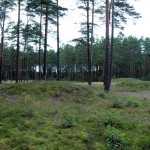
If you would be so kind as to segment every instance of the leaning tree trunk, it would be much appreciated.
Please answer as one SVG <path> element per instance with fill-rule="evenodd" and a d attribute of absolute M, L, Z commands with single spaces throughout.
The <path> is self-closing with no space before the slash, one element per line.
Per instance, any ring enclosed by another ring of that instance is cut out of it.
<path fill-rule="evenodd" d="M 44 60 L 43 73 L 43 79 L 46 79 L 46 72 L 47 58 L 47 41 L 48 27 L 48 4 L 46 5 L 46 9 L 45 22 L 45 35 L 44 48 Z"/>
<path fill-rule="evenodd" d="M 16 60 L 16 84 L 18 82 L 19 76 L 19 58 L 20 44 L 20 0 L 18 0 L 18 18 L 17 31 L 17 47 Z"/>
<path fill-rule="evenodd" d="M 105 92 L 108 92 L 110 87 L 109 84 L 110 74 L 110 70 L 109 55 L 109 0 L 106 0 L 106 42 L 105 57 L 105 61 L 104 76 L 104 88 Z"/>

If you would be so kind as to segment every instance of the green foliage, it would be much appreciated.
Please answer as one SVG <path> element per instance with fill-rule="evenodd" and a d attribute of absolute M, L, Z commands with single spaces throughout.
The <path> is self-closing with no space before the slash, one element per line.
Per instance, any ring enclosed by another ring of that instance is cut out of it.
<path fill-rule="evenodd" d="M 72 112 L 69 112 L 66 108 L 61 112 L 62 120 L 63 118 L 63 123 L 62 123 L 64 127 L 69 128 L 75 126 L 77 124 L 76 119 L 76 115 L 71 113 Z"/>
<path fill-rule="evenodd" d="M 116 73 L 112 75 L 116 78 L 115 80 L 116 82 L 125 81 L 129 82 L 140 81 L 136 79 L 149 80 L 150 70 L 148 66 L 150 65 L 150 61 L 148 43 L 147 39 L 138 39 L 132 36 L 128 37 L 123 37 L 118 36 L 118 37 L 114 39 L 114 43 L 115 53 L 113 68 Z M 60 60 L 61 78 L 65 80 L 69 79 L 77 81 L 87 81 L 87 55 L 86 42 L 84 38 L 76 39 L 76 45 L 74 46 L 67 44 L 63 46 L 60 50 Z M 99 40 L 95 41 L 93 48 L 92 69 L 93 77 L 93 81 L 103 81 L 104 55 L 105 41 L 104 37 Z M 9 47 L 5 46 L 4 53 L 4 73 L 8 80 L 15 79 L 15 76 L 11 74 L 13 76 L 9 76 L 9 71 L 12 72 L 15 67 L 15 50 L 14 46 Z M 29 79 L 34 79 L 36 78 L 34 66 L 38 64 L 38 57 L 39 55 L 37 51 L 33 49 L 35 48 L 28 43 L 28 48 L 27 46 L 28 54 L 28 69 L 30 70 L 28 73 Z M 56 79 L 56 74 L 57 58 L 56 60 L 57 53 L 53 50 L 49 50 L 47 53 L 47 67 L 48 71 L 47 74 L 48 78 Z M 20 52 L 20 61 L 22 61 L 27 54 L 24 52 Z M 35 35 L 29 40 L 36 42 L 39 42 L 34 38 L 40 35 L 36 33 L 32 33 Z M 29 26 L 29 28 L 38 27 L 39 29 L 39 25 L 35 24 Z M 139 88 L 142 89 L 144 85 L 141 84 Z M 43 62 L 43 56 L 41 56 L 41 62 Z M 124 77 L 127 79 L 120 79 L 120 77 Z M 24 68 L 24 64 L 19 64 Z M 135 91 L 135 87 L 133 87 L 132 91 Z M 122 87 L 124 83 L 118 86 Z M 14 37 L 11 38 L 14 39 Z M 141 47 L 142 44 L 142 49 Z"/>
<path fill-rule="evenodd" d="M 131 96 L 123 98 L 123 97 L 116 96 L 118 97 L 116 97 L 115 95 L 112 105 L 113 108 L 118 108 L 133 107 L 140 107 L 142 104 L 140 99 L 136 97 Z"/>
<path fill-rule="evenodd" d="M 140 91 L 145 89 L 149 90 L 150 88 L 150 82 L 146 81 L 144 81 L 133 79 L 122 79 L 118 80 L 118 79 L 113 81 L 117 82 L 115 84 L 115 88 L 113 90 L 119 91 L 122 92 L 124 91 L 129 92 L 133 92 Z"/>
<path fill-rule="evenodd" d="M 62 67 L 66 67 L 64 66 L 68 67 L 72 67 L 75 63 L 75 51 L 74 47 L 68 44 L 66 45 L 61 49 L 60 54 L 60 63 Z"/>
<path fill-rule="evenodd" d="M 150 104 L 148 100 L 141 101 L 141 99 L 128 97 L 122 95 L 121 98 L 117 95 L 119 92 L 112 93 L 105 95 L 105 100 L 99 96 L 99 92 L 102 85 L 98 83 L 93 83 L 92 88 L 83 83 L 78 83 L 49 81 L 51 82 L 17 83 L 19 84 L 1 84 L 0 89 L 0 149 L 19 149 L 48 149 L 52 150 L 61 149 L 68 149 L 75 150 L 79 149 L 84 150 L 90 149 L 91 150 L 105 150 L 110 149 L 131 150 L 133 149 L 138 150 L 145 149 L 145 150 L 149 149 L 149 112 Z M 123 108 L 116 109 L 111 107 L 115 100 L 119 100 L 125 103 Z M 138 105 L 141 107 L 135 107 L 134 101 L 139 101 L 143 105 Z M 129 100 L 132 101 L 128 107 L 127 104 Z"/>
<path fill-rule="evenodd" d="M 99 95 L 101 98 L 106 98 L 106 93 L 103 91 L 101 91 Z"/>
<path fill-rule="evenodd" d="M 119 117 L 112 113 L 109 113 L 105 115 L 102 119 L 104 125 L 107 126 L 118 127 L 118 128 L 122 127 L 122 123 Z"/>
<path fill-rule="evenodd" d="M 149 150 L 150 148 L 150 137 L 141 137 L 139 141 L 138 142 L 137 147 L 139 147 L 143 150 Z"/>
<path fill-rule="evenodd" d="M 129 107 L 138 107 L 142 105 L 141 101 L 136 97 L 128 97 L 127 99 L 126 106 Z"/>
<path fill-rule="evenodd" d="M 124 103 L 123 102 L 119 100 L 115 100 L 112 107 L 115 108 L 123 108 L 124 107 Z"/>
<path fill-rule="evenodd" d="M 106 131 L 106 140 L 107 146 L 109 150 L 116 150 L 116 149 L 118 150 L 125 149 L 125 147 L 130 145 L 130 138 L 124 133 L 117 129 L 113 127 L 108 127 Z"/>
<path fill-rule="evenodd" d="M 141 82 L 143 81 L 139 82 L 123 82 L 125 81 L 122 82 L 117 84 L 116 86 L 125 87 L 134 87 L 132 88 L 138 87 L 140 89 L 149 88 L 150 87 L 150 83 L 148 82 Z"/>
<path fill-rule="evenodd" d="M 120 97 L 115 97 L 112 105 L 113 108 L 122 108 L 126 105 L 125 104 L 124 100 Z"/>

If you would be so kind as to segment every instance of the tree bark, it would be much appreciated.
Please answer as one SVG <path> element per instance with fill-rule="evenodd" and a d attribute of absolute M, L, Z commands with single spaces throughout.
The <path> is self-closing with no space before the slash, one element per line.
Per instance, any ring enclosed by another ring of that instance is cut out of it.
<path fill-rule="evenodd" d="M 40 19 L 40 31 L 39 44 L 39 80 L 41 80 L 41 46 L 42 32 L 42 13 L 41 11 Z M 42 11 L 43 6 L 42 8 L 42 3 L 41 5 L 41 9 Z"/>
<path fill-rule="evenodd" d="M 59 4 L 58 0 L 57 1 L 57 80 L 60 80 L 60 49 L 59 44 L 60 40 L 59 33 L 59 10 L 58 6 L 59 8 Z"/>
<path fill-rule="evenodd" d="M 2 35 L 1 39 L 0 52 L 0 84 L 2 82 L 3 70 L 3 59 L 4 45 L 4 34 L 5 24 L 6 14 L 7 0 L 5 0 L 4 3 L 4 8 L 3 21 L 2 26 L 1 37 Z"/>
<path fill-rule="evenodd" d="M 46 70 L 47 66 L 46 68 L 47 64 L 47 41 L 48 27 L 48 4 L 46 5 L 46 9 L 45 22 L 45 35 L 44 48 L 44 60 L 43 73 L 43 79 L 46 79 Z"/>
<path fill-rule="evenodd" d="M 91 58 L 90 49 L 90 45 L 89 32 L 90 34 L 89 25 L 89 0 L 87 0 L 87 45 L 88 59 L 88 85 L 91 85 Z"/>
<path fill-rule="evenodd" d="M 3 41 L 2 43 L 3 39 L 2 41 L 3 38 L 1 38 L 0 49 L 0 83 L 2 83 L 2 79 L 3 69 Z"/>
<path fill-rule="evenodd" d="M 113 74 L 113 60 L 114 46 L 114 0 L 111 1 L 112 9 L 112 19 L 111 17 L 112 21 L 111 34 L 111 46 L 110 59 L 110 76 L 109 87 L 111 85 L 111 81 Z"/>
<path fill-rule="evenodd" d="M 19 59 L 20 45 L 20 0 L 18 0 L 18 17 L 17 30 L 17 47 L 16 60 L 16 84 L 18 82 L 19 78 Z"/>
<path fill-rule="evenodd" d="M 109 92 L 109 87 L 110 89 L 109 84 L 110 74 L 110 70 L 109 55 L 109 0 L 106 0 L 106 41 L 105 56 L 105 61 L 104 76 L 104 88 L 105 92 Z"/>
<path fill-rule="evenodd" d="M 95 10 L 94 5 L 94 0 L 92 0 L 92 21 L 91 34 L 91 41 L 90 54 L 90 59 L 91 61 L 90 62 L 92 67 L 93 52 L 93 44 L 94 38 L 93 34 L 94 30 L 93 32 L 94 28 L 93 30 L 94 26 L 94 8 Z M 91 72 L 91 81 L 92 79 L 92 70 Z"/>

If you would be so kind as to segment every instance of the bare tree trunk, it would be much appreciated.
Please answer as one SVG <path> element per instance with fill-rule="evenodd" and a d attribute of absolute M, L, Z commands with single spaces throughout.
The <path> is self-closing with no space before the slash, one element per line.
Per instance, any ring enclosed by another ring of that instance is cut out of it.
<path fill-rule="evenodd" d="M 1 37 L 2 35 L 1 39 L 0 52 L 0 84 L 2 82 L 3 70 L 3 59 L 4 45 L 4 34 L 5 24 L 6 14 L 7 0 L 5 0 L 4 3 L 4 8 L 3 21 L 2 26 Z"/>
<path fill-rule="evenodd" d="M 28 11 L 27 14 L 27 18 L 26 22 L 27 20 L 26 25 L 27 29 L 26 33 L 27 32 L 25 36 L 24 43 L 24 63 L 23 61 L 24 65 L 23 63 L 24 75 L 24 82 L 25 82 L 27 75 L 28 77 L 28 73 L 27 68 L 28 70 L 27 63 L 28 63 L 27 60 L 28 54 L 27 56 L 28 50 L 28 45 L 27 47 L 28 43 L 28 33 L 29 35 L 28 31 L 29 33 L 28 28 L 29 21 L 28 16 Z"/>
<path fill-rule="evenodd" d="M 109 86 L 110 73 L 110 69 L 109 56 L 109 0 L 106 0 L 106 42 L 105 57 L 105 61 L 104 76 L 104 89 L 107 93 L 108 92 L 110 87 Z"/>
<path fill-rule="evenodd" d="M 60 52 L 59 41 L 60 43 L 59 34 L 59 8 L 58 10 L 59 5 L 58 0 L 57 1 L 57 80 L 60 80 L 60 60 L 59 62 L 60 58 Z"/>
<path fill-rule="evenodd" d="M 2 41 L 3 38 L 1 38 L 0 49 L 0 83 L 2 83 L 2 79 L 3 69 L 3 41 L 2 43 L 3 39 Z"/>
<path fill-rule="evenodd" d="M 39 44 L 39 80 L 41 80 L 41 72 L 42 74 L 41 69 L 41 46 L 42 32 L 42 14 L 41 12 L 40 19 L 40 31 Z M 41 11 L 43 7 L 42 8 L 42 3 L 41 6 Z"/>
<path fill-rule="evenodd" d="M 44 48 L 44 60 L 43 73 L 43 79 L 46 79 L 46 72 L 47 58 L 47 41 L 48 27 L 48 3 L 46 6 L 46 10 L 45 23 L 45 35 Z"/>
<path fill-rule="evenodd" d="M 91 41 L 90 52 L 91 66 L 92 66 L 93 52 L 93 44 L 94 38 L 93 34 L 94 20 L 94 0 L 92 0 L 92 22 L 91 35 Z M 91 81 L 92 79 L 92 71 L 91 73 Z"/>
<path fill-rule="evenodd" d="M 111 85 L 111 81 L 113 74 L 113 60 L 114 46 L 114 0 L 111 1 L 112 9 L 112 22 L 111 35 L 111 46 L 110 59 L 110 78 L 109 85 L 110 83 L 109 87 Z"/>
<path fill-rule="evenodd" d="M 19 58 L 20 44 L 20 0 L 18 0 L 18 18 L 17 31 L 17 52 L 16 56 L 17 54 L 16 59 L 16 84 L 18 82 L 19 76 Z"/>
<path fill-rule="evenodd" d="M 89 25 L 89 0 L 87 0 L 87 45 L 88 59 L 88 85 L 91 85 L 91 58 L 90 49 L 90 45 L 89 32 L 90 34 Z"/>

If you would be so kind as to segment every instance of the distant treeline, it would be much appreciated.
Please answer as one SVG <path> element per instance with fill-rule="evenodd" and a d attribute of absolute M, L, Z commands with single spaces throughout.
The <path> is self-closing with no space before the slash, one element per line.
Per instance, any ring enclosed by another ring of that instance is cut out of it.
<path fill-rule="evenodd" d="M 143 38 L 139 39 L 135 37 L 130 36 L 126 37 L 120 35 L 114 39 L 114 43 L 113 76 L 115 78 L 126 77 L 139 78 L 145 80 L 150 80 L 150 38 Z M 60 50 L 60 80 L 83 81 L 87 81 L 88 79 L 87 50 L 86 43 L 83 39 L 79 39 L 74 46 L 68 44 L 63 46 Z M 42 62 L 40 70 L 39 68 L 39 55 L 38 51 L 36 51 L 35 47 L 29 46 L 26 52 L 22 51 L 20 52 L 19 65 L 19 81 L 31 80 L 52 79 L 56 79 L 57 75 L 57 53 L 53 50 L 49 50 L 47 53 L 47 58 L 46 62 L 47 66 L 47 72 L 46 76 L 43 76 L 43 68 Z M 104 73 L 104 69 L 105 39 L 103 38 L 100 40 L 94 42 L 92 56 L 92 81 L 103 81 Z M 3 73 L 3 77 L 2 75 L 3 80 L 15 80 L 15 70 L 16 66 L 15 62 L 16 58 L 16 50 L 13 46 L 11 47 L 5 47 L 4 52 Z M 43 58 L 43 52 L 42 52 L 40 61 L 44 62 Z"/>

